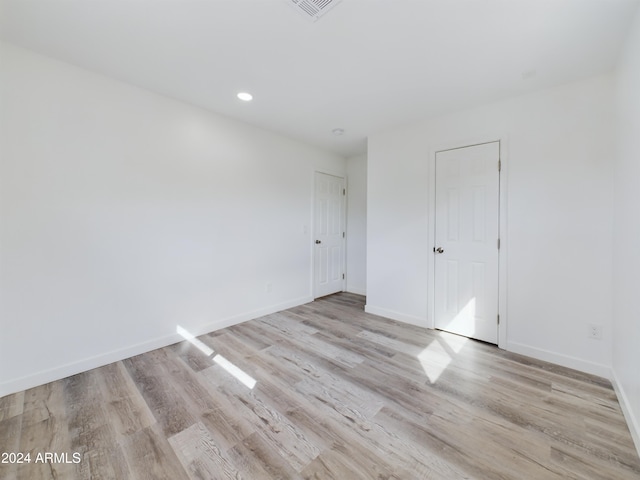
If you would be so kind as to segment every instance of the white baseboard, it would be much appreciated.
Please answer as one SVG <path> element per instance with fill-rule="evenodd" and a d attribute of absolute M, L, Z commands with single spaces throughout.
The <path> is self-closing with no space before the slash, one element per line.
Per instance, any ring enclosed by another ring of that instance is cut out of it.
<path fill-rule="evenodd" d="M 615 369 L 612 369 L 611 374 L 611 380 L 624 416 L 639 456 L 640 456 L 640 422 L 634 413 L 624 389 L 616 374 Z"/>
<path fill-rule="evenodd" d="M 198 327 L 190 328 L 190 333 L 196 336 L 202 335 L 247 321 L 271 314 L 311 302 L 314 300 L 312 296 L 303 297 L 274 305 L 233 316 L 204 324 Z M 184 340 L 182 337 L 180 340 Z"/>
<path fill-rule="evenodd" d="M 552 363 L 609 379 L 611 376 L 611 367 L 609 366 L 588 361 L 574 357 L 553 352 L 514 342 L 507 342 L 507 351 L 524 355 Z"/>
<path fill-rule="evenodd" d="M 427 319 L 414 316 L 378 307 L 369 305 L 365 305 L 365 312 L 402 322 L 422 327 L 427 329 Z"/>
<path fill-rule="evenodd" d="M 347 292 L 356 294 L 366 296 L 366 289 L 363 289 L 351 287 L 347 286 Z"/>
<path fill-rule="evenodd" d="M 78 361 L 55 367 L 30 375 L 0 383 L 0 397 L 25 390 L 115 362 L 156 349 L 164 347 L 184 340 L 184 338 L 176 332 L 147 341 L 87 358 Z M 190 328 L 190 333 L 197 336 L 277 312 L 313 301 L 313 297 L 304 297 L 290 301 L 207 323 L 195 328 Z"/>
<path fill-rule="evenodd" d="M 77 361 L 58 366 L 29 375 L 5 382 L 0 383 L 0 397 L 38 386 L 86 371 L 146 352 L 178 342 L 181 338 L 177 333 L 165 336 L 116 350 L 100 354 Z"/>

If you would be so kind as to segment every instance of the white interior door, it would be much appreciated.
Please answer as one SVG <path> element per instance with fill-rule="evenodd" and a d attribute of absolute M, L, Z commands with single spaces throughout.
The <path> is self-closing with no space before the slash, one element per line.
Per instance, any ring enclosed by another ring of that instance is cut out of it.
<path fill-rule="evenodd" d="M 499 245 L 499 142 L 483 144 L 439 152 L 436 156 L 435 263 L 434 308 L 436 328 L 492 343 L 498 344 Z"/>
<path fill-rule="evenodd" d="M 314 229 L 314 297 L 316 298 L 342 291 L 344 283 L 344 244 L 345 240 L 344 211 L 344 178 L 316 172 L 315 176 Z"/>

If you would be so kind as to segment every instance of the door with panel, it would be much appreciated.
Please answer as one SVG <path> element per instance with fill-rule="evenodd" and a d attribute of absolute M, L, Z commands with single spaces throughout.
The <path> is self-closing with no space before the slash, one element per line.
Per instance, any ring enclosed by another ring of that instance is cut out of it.
<path fill-rule="evenodd" d="M 322 173 L 316 171 L 315 178 L 314 223 L 314 299 L 344 290 L 345 279 L 344 264 L 345 224 L 345 208 L 344 201 L 345 195 L 344 178 Z"/>
<path fill-rule="evenodd" d="M 436 328 L 494 344 L 498 343 L 499 248 L 500 146 L 499 141 L 437 152 L 436 157 L 435 245 L 433 251 L 435 258 L 434 308 Z"/>

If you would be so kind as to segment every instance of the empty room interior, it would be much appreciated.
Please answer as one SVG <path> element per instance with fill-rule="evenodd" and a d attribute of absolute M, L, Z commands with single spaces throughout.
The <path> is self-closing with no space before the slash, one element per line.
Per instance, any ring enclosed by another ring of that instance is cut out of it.
<path fill-rule="evenodd" d="M 640 479 L 640 0 L 0 0 L 0 479 Z"/>

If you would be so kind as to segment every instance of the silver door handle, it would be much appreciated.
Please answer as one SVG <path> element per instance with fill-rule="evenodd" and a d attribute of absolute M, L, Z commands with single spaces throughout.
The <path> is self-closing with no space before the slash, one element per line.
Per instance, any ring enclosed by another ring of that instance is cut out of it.
<path fill-rule="evenodd" d="M 315 244 L 321 244 L 321 240 L 315 240 Z"/>
<path fill-rule="evenodd" d="M 441 247 L 435 248 L 434 246 L 434 253 L 436 253 L 440 254 L 444 253 L 444 249 Z"/>

